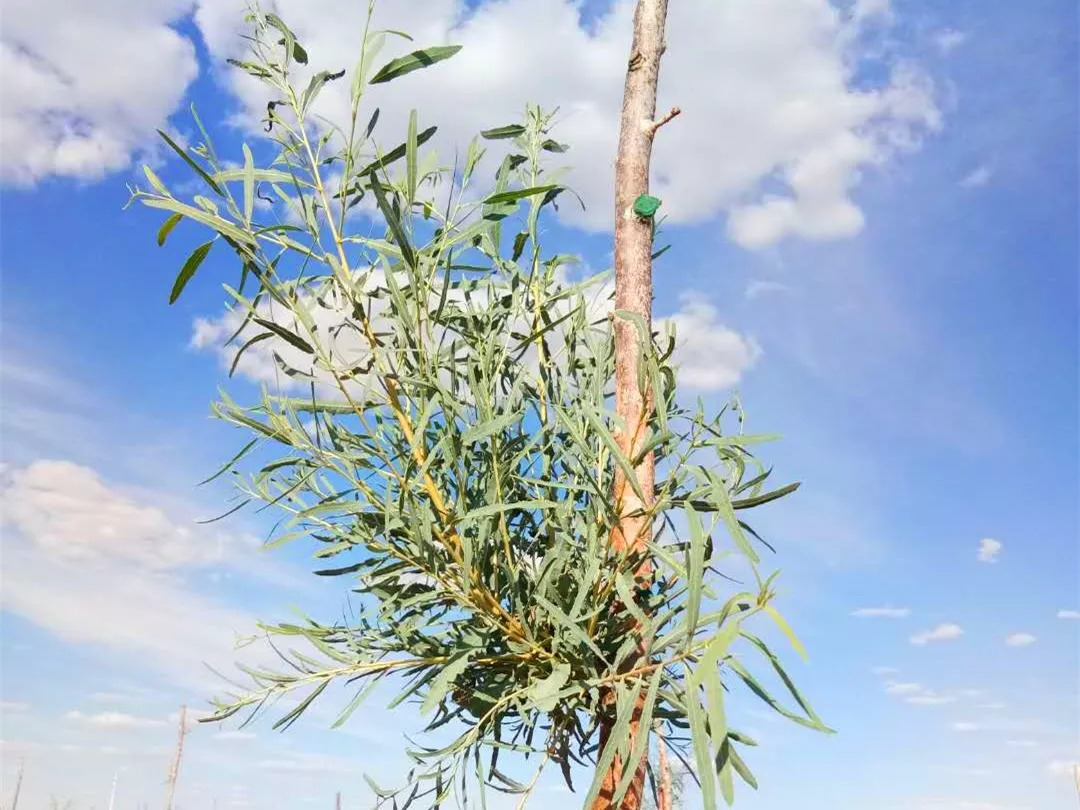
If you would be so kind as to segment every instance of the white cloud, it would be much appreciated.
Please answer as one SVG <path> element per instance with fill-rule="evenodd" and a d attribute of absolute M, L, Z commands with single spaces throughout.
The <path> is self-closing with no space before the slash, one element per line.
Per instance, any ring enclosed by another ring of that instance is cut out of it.
<path fill-rule="evenodd" d="M 699 294 L 690 292 L 680 296 L 680 308 L 676 313 L 658 321 L 658 329 L 669 323 L 676 329 L 676 348 L 674 359 L 680 384 L 692 389 L 715 390 L 726 388 L 736 384 L 744 372 L 754 364 L 761 355 L 761 347 L 751 338 L 747 338 L 722 324 L 717 307 Z"/>
<path fill-rule="evenodd" d="M 1080 762 L 1075 761 L 1057 760 L 1047 763 L 1047 769 L 1053 776 L 1074 776 L 1080 779 Z"/>
<path fill-rule="evenodd" d="M 1036 637 L 1029 633 L 1020 632 L 1018 633 L 1013 633 L 1006 637 L 1005 642 L 1006 645 L 1016 647 L 1021 647 L 1031 645 L 1036 641 Z"/>
<path fill-rule="evenodd" d="M 898 696 L 916 694 L 923 691 L 923 686 L 918 683 L 909 683 L 889 681 L 885 685 L 885 690 L 887 694 Z"/>
<path fill-rule="evenodd" d="M 934 43 L 941 54 L 946 55 L 951 53 L 966 42 L 969 35 L 965 32 L 953 29 L 945 29 L 934 34 Z"/>
<path fill-rule="evenodd" d="M 864 169 L 886 164 L 942 126 L 929 78 L 911 64 L 889 55 L 884 78 L 873 86 L 856 79 L 865 60 L 882 56 L 864 45 L 863 29 L 894 24 L 888 1 L 861 0 L 850 13 L 831 0 L 737 0 L 722 4 L 697 3 L 671 7 L 661 102 L 682 105 L 685 114 L 659 137 L 653 165 L 656 189 L 672 223 L 701 222 L 728 211 L 731 235 L 744 246 L 760 247 L 792 235 L 822 240 L 850 236 L 863 226 L 863 215 L 850 196 Z M 225 71 L 220 61 L 243 50 L 238 34 L 245 5 L 241 0 L 103 0 L 99 2 L 13 0 L 7 7 L 0 60 L 5 77 L 2 122 L 5 182 L 30 184 L 51 176 L 92 179 L 123 168 L 176 108 L 198 71 L 193 43 L 170 25 L 194 9 L 194 20 L 227 86 L 237 95 L 250 129 L 265 108 L 264 90 L 236 71 Z M 566 205 L 563 215 L 588 228 L 608 230 L 613 219 L 609 201 L 632 2 L 620 0 L 587 30 L 573 0 L 506 0 L 470 10 L 459 0 L 382 3 L 377 22 L 383 27 L 408 29 L 423 44 L 453 41 L 465 47 L 456 58 L 432 70 L 371 91 L 369 103 L 383 110 L 382 141 L 399 141 L 410 106 L 441 127 L 435 143 L 446 153 L 482 129 L 516 118 L 526 100 L 562 108 L 561 138 L 574 146 L 572 183 L 589 204 L 586 213 Z M 313 54 L 311 69 L 353 67 L 365 4 L 342 7 L 326 0 L 280 0 L 276 6 Z M 322 93 L 317 111 L 339 119 L 348 102 L 344 81 Z M 784 188 L 780 195 L 760 193 L 763 179 Z"/>
<path fill-rule="evenodd" d="M 943 705 L 953 703 L 958 700 L 959 694 L 943 694 L 927 688 L 919 683 L 886 681 L 884 688 L 887 695 L 902 698 L 904 702 L 914 705 Z"/>
<path fill-rule="evenodd" d="M 891 0 L 855 0 L 853 8 L 853 17 L 857 20 L 865 20 L 877 17 L 887 19 L 891 18 L 892 14 Z"/>
<path fill-rule="evenodd" d="M 897 668 L 888 666 L 877 666 L 872 668 L 873 674 L 878 675 L 888 675 L 897 673 L 899 671 Z"/>
<path fill-rule="evenodd" d="M 12 701 L 8 701 L 0 701 L 0 713 L 27 713 L 30 709 L 30 705 L 24 702 Z"/>
<path fill-rule="evenodd" d="M 985 563 L 995 563 L 999 554 L 1003 548 L 1003 544 L 995 539 L 985 538 L 980 541 L 977 556 L 977 561 Z"/>
<path fill-rule="evenodd" d="M 1036 741 L 1024 739 L 1016 739 L 1014 740 L 1007 740 L 1006 744 L 1012 747 L 1025 748 L 1035 748 L 1039 745 Z"/>
<path fill-rule="evenodd" d="M 134 151 L 151 143 L 154 128 L 163 126 L 168 115 L 177 108 L 187 87 L 198 73 L 194 44 L 168 25 L 189 11 L 189 0 L 96 0 L 93 4 L 71 0 L 14 0 L 5 3 L 3 32 L 0 41 L 0 72 L 4 77 L 4 91 L 0 99 L 0 151 L 3 155 L 0 181 L 24 186 L 54 176 L 93 180 L 127 167 Z"/>
<path fill-rule="evenodd" d="M 955 731 L 961 732 L 980 731 L 983 727 L 979 724 L 966 721 L 958 721 L 952 723 L 950 727 Z"/>
<path fill-rule="evenodd" d="M 953 722 L 950 727 L 955 731 L 964 732 L 991 732 L 1002 734 L 1016 735 L 1010 739 L 1023 739 L 1018 735 L 1027 735 L 1053 732 L 1052 728 L 1041 722 L 1030 719 L 1012 719 L 993 717 L 985 719 Z"/>
<path fill-rule="evenodd" d="M 965 188 L 977 188 L 987 185 L 994 175 L 994 169 L 989 165 L 985 164 L 979 166 L 973 170 L 961 180 L 959 184 Z"/>
<path fill-rule="evenodd" d="M 65 719 L 78 724 L 96 728 L 121 731 L 129 731 L 166 725 L 164 720 L 140 717 L 120 712 L 105 712 L 94 714 L 88 714 L 78 711 L 70 711 L 65 715 Z"/>
<path fill-rule="evenodd" d="M 962 636 L 963 632 L 962 628 L 958 625 L 951 623 L 943 623 L 930 630 L 915 634 L 910 637 L 910 643 L 917 645 L 925 645 L 931 642 L 954 640 Z"/>
<path fill-rule="evenodd" d="M 852 235 L 862 227 L 864 217 L 850 197 L 863 169 L 888 163 L 900 152 L 918 147 L 923 134 L 941 127 L 930 84 L 924 73 L 901 61 L 886 66 L 887 77 L 873 88 L 855 81 L 864 58 L 862 25 L 883 22 L 878 2 L 850 16 L 828 0 L 737 0 L 724 4 L 698 3 L 671 6 L 660 105 L 681 104 L 684 115 L 661 133 L 654 156 L 654 188 L 671 223 L 701 222 L 730 211 L 732 236 L 742 244 L 756 248 L 793 235 L 822 240 Z M 384 141 L 399 141 L 409 106 L 441 128 L 434 142 L 445 154 L 451 145 L 461 145 L 478 130 L 516 119 L 525 100 L 562 107 L 561 139 L 572 145 L 570 183 L 585 197 L 587 211 L 565 205 L 562 215 L 585 228 L 608 230 L 613 218 L 609 202 L 632 2 L 620 0 L 588 30 L 581 26 L 578 4 L 569 0 L 510 0 L 482 5 L 468 14 L 453 0 L 428 0 L 419 16 L 414 2 L 380 5 L 380 26 L 409 29 L 424 44 L 451 41 L 465 46 L 461 54 L 438 68 L 371 91 L 369 103 L 382 109 Z M 338 3 L 284 0 L 277 5 L 312 54 L 312 69 L 352 67 L 362 24 L 362 4 L 343 11 Z M 236 55 L 237 2 L 200 2 L 195 19 L 215 57 Z M 265 109 L 266 96 L 247 77 L 233 71 L 224 78 L 242 102 L 250 128 Z M 330 86 L 318 100 L 319 113 L 340 119 L 347 106 L 347 87 Z M 759 184 L 765 179 L 783 188 L 782 194 L 762 197 Z"/>
<path fill-rule="evenodd" d="M 233 635 L 255 627 L 253 616 L 224 606 L 188 588 L 180 575 L 194 566 L 212 562 L 249 562 L 246 556 L 223 556 L 219 545 L 238 550 L 237 541 L 219 542 L 219 535 L 189 530 L 150 503 L 126 495 L 103 482 L 94 470 L 68 462 L 43 461 L 4 471 L 1 499 L 5 529 L 0 603 L 3 609 L 37 624 L 64 641 L 91 645 L 127 655 L 131 661 L 161 672 L 173 682 L 205 688 L 220 688 L 221 682 L 205 669 L 205 662 L 229 670 L 235 657 Z M 266 568 L 267 576 L 287 585 L 281 574 Z M 258 572 L 263 570 L 257 560 L 250 560 Z M 115 712 L 89 717 L 123 716 Z"/>
<path fill-rule="evenodd" d="M 1059 610 L 1056 615 L 1057 618 L 1067 620 L 1080 620 L 1080 611 L 1072 610 Z"/>
<path fill-rule="evenodd" d="M 156 506 L 137 502 L 104 483 L 94 469 L 66 461 L 38 460 L 26 467 L 8 471 L 0 481 L 0 502 L 2 521 L 50 555 L 71 560 L 121 558 L 157 570 L 197 564 L 205 565 L 222 560 L 227 535 L 200 530 L 193 524 L 185 525 L 172 519 Z"/>
<path fill-rule="evenodd" d="M 251 631 L 255 624 L 254 617 L 221 605 L 186 588 L 171 575 L 108 561 L 74 561 L 51 558 L 37 549 L 11 545 L 5 537 L 2 598 L 2 608 L 31 621 L 64 641 L 91 645 L 125 654 L 134 663 L 159 671 L 176 683 L 216 688 L 222 684 L 203 667 L 204 662 L 228 670 L 235 657 L 232 640 L 234 633 Z"/>
<path fill-rule="evenodd" d="M 860 608 L 851 612 L 851 616 L 862 618 L 907 618 L 911 613 L 910 608 L 900 608 L 887 606 L 885 607 L 874 607 Z"/>

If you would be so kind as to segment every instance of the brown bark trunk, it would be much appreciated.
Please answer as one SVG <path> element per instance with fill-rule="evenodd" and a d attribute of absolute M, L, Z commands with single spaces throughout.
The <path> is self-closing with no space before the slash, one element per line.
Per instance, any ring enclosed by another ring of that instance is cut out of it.
<path fill-rule="evenodd" d="M 657 800 L 658 810 L 672 810 L 672 786 L 670 770 L 667 756 L 667 752 L 663 738 L 658 733 L 658 747 L 659 786 L 657 793 Z"/>
<path fill-rule="evenodd" d="M 668 0 L 639 0 L 635 11 L 633 37 L 624 90 L 615 178 L 615 309 L 639 315 L 650 333 L 642 336 L 633 321 L 613 315 L 616 412 L 626 429 L 616 437 L 621 450 L 633 460 L 643 447 L 654 403 L 638 373 L 643 340 L 651 340 L 652 281 L 651 272 L 653 223 L 633 214 L 634 200 L 648 193 L 653 136 L 660 125 L 678 113 L 674 110 L 660 122 L 655 121 L 657 83 L 664 39 Z M 633 468 L 641 498 L 620 470 L 616 472 L 613 495 L 619 519 L 609 540 L 617 551 L 642 551 L 651 536 L 651 519 L 648 512 L 652 505 L 655 482 L 654 459 L 650 452 Z M 614 792 L 623 772 L 623 764 L 617 756 L 606 774 L 593 810 L 614 810 Z M 645 775 L 644 760 L 619 806 L 620 810 L 637 810 L 641 804 Z M 635 718 L 631 725 L 631 741 L 640 733 L 649 734 Z M 648 563 L 637 573 L 644 578 L 650 574 Z M 602 745 L 607 743 L 607 729 L 602 730 Z"/>

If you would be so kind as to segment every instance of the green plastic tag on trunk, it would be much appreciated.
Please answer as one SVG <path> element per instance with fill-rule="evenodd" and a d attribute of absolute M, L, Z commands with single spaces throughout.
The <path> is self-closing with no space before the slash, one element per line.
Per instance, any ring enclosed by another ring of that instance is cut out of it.
<path fill-rule="evenodd" d="M 633 207 L 634 213 L 638 216 L 647 219 L 651 219 L 662 204 L 661 199 L 648 195 L 641 195 L 635 201 Z"/>

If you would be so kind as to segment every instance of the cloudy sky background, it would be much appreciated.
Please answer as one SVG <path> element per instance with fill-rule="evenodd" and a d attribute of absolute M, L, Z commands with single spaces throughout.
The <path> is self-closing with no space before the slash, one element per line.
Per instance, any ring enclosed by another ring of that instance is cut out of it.
<path fill-rule="evenodd" d="M 747 699 L 738 714 L 763 742 L 750 759 L 763 789 L 739 797 L 744 810 L 1058 810 L 1077 806 L 1068 770 L 1078 752 L 1077 365 L 1077 11 L 1069 0 L 988 3 L 975 0 L 719 0 L 673 3 L 659 104 L 684 110 L 658 137 L 653 176 L 675 246 L 656 267 L 657 313 L 679 326 L 683 385 L 716 403 L 737 387 L 757 429 L 786 435 L 770 456 L 781 476 L 807 482 L 797 496 L 770 508 L 761 524 L 780 551 L 784 607 L 813 655 L 792 672 L 839 735 L 826 739 L 774 720 Z M 50 796 L 102 808 L 119 773 L 118 810 L 160 803 L 180 704 L 200 707 L 219 684 L 203 662 L 225 667 L 256 618 L 285 618 L 293 605 L 333 618 L 345 595 L 308 575 L 302 548 L 267 555 L 257 549 L 269 525 L 245 514 L 204 527 L 193 521 L 220 512 L 227 491 L 192 487 L 243 441 L 206 415 L 223 370 L 215 342 L 229 267 L 208 262 L 177 306 L 166 307 L 167 292 L 190 243 L 155 248 L 156 217 L 121 208 L 144 160 L 173 182 L 186 177 L 155 145 L 155 127 L 190 135 L 187 101 L 195 102 L 231 155 L 256 134 L 261 97 L 222 65 L 239 47 L 240 0 L 3 0 L 0 51 L 3 516 L 2 802 L 10 801 L 13 773 L 25 758 L 24 807 L 45 807 Z M 527 100 L 560 107 L 560 128 L 587 211 L 567 207 L 553 236 L 595 269 L 609 265 L 613 151 L 631 13 L 630 2 L 383 0 L 379 22 L 411 32 L 421 44 L 463 43 L 459 57 L 390 86 L 377 99 L 385 141 L 398 141 L 410 107 L 441 128 L 434 144 L 446 156 L 480 129 L 513 121 Z M 339 788 L 349 809 L 370 806 L 363 770 L 393 781 L 408 713 L 360 712 L 346 729 L 328 732 L 329 706 L 288 733 L 199 727 L 190 734 L 179 795 L 182 808 L 329 806 Z M 353 64 L 365 3 L 285 0 L 277 5 L 321 68 Z M 539 809 L 574 802 L 552 781 L 535 799 Z M 251 381 L 236 381 L 236 396 L 251 395 Z"/>

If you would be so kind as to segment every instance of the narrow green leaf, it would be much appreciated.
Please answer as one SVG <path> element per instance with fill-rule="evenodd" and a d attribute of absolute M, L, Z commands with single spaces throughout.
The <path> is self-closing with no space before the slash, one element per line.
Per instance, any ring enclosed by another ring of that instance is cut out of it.
<path fill-rule="evenodd" d="M 344 70 L 333 72 L 323 70 L 312 76 L 307 87 L 303 92 L 300 98 L 299 105 L 301 114 L 305 114 L 328 82 L 342 78 L 345 74 Z"/>
<path fill-rule="evenodd" d="M 515 412 L 503 415 L 473 426 L 464 432 L 461 437 L 462 444 L 468 446 L 481 441 L 493 435 L 501 433 L 508 428 L 521 421 L 521 415 Z"/>
<path fill-rule="evenodd" d="M 405 262 L 410 268 L 416 269 L 417 265 L 414 251 L 407 235 L 404 230 L 400 219 L 388 202 L 381 185 L 373 170 L 370 175 L 371 181 L 371 187 L 375 194 L 378 205 L 395 240 Z"/>
<path fill-rule="evenodd" d="M 169 305 L 174 304 L 209 252 L 213 244 L 213 240 L 199 246 L 193 251 L 185 262 L 173 285 L 169 299 Z"/>
<path fill-rule="evenodd" d="M 173 150 L 220 196 L 224 196 L 221 188 L 213 178 L 187 154 L 186 150 L 182 149 L 171 137 L 161 130 L 157 130 L 158 133 Z"/>
<path fill-rule="evenodd" d="M 559 507 L 559 502 L 548 500 L 537 499 L 508 503 L 498 503 L 482 506 L 468 512 L 458 522 L 464 523 L 481 518 L 512 511 L 527 511 Z"/>
<path fill-rule="evenodd" d="M 796 482 L 761 495 L 731 501 L 732 508 L 737 510 L 755 507 L 778 499 L 794 492 L 801 486 L 801 482 Z"/>
<path fill-rule="evenodd" d="M 462 184 L 468 183 L 474 171 L 477 164 L 482 158 L 486 151 L 480 148 L 478 140 L 474 137 L 469 143 L 466 159 L 463 171 L 463 175 Z"/>
<path fill-rule="evenodd" d="M 483 200 L 483 204 L 488 205 L 492 205 L 508 203 L 532 196 L 543 194 L 562 187 L 555 185 L 545 185 L 502 192 L 493 194 Z"/>
<path fill-rule="evenodd" d="M 310 344 L 301 337 L 278 324 L 272 321 L 261 318 L 253 318 L 253 321 L 268 330 L 272 332 L 306 354 L 314 354 L 314 350 Z"/>
<path fill-rule="evenodd" d="M 808 655 L 806 650 L 795 634 L 793 630 L 788 623 L 776 609 L 771 605 L 766 604 L 762 606 L 763 611 L 773 619 L 793 647 L 803 660 L 808 660 Z"/>
<path fill-rule="evenodd" d="M 382 788 L 368 775 L 364 773 L 363 777 L 368 785 L 377 796 L 384 799 L 391 798 L 395 795 L 395 791 Z"/>
<path fill-rule="evenodd" d="M 626 745 L 629 737 L 630 723 L 635 711 L 638 696 L 642 689 L 642 681 L 637 681 L 624 688 L 617 687 L 616 721 L 612 727 L 597 762 L 593 781 L 583 803 L 583 807 L 592 807 L 602 785 L 608 769 L 615 757 Z"/>
<path fill-rule="evenodd" d="M 704 810 L 716 810 L 716 782 L 713 764 L 710 754 L 710 741 L 706 727 L 705 718 L 699 700 L 698 680 L 687 663 L 687 683 L 685 695 L 685 706 L 698 778 L 700 785 Z"/>
<path fill-rule="evenodd" d="M 417 185 L 417 113 L 414 108 L 410 113 L 406 142 L 406 179 L 407 203 L 411 206 L 416 197 Z"/>
<path fill-rule="evenodd" d="M 559 691 L 566 685 L 571 673 L 571 665 L 559 663 L 555 666 L 550 674 L 545 678 L 535 682 L 526 694 L 527 700 L 539 711 L 545 713 L 550 712 L 557 704 Z"/>
<path fill-rule="evenodd" d="M 143 165 L 144 174 L 151 185 L 160 195 L 167 197 L 171 197 L 171 195 L 162 182 L 148 165 Z"/>
<path fill-rule="evenodd" d="M 258 437 L 250 441 L 235 455 L 212 475 L 196 484 L 196 486 L 201 486 L 214 480 L 228 471 L 255 446 L 259 441 Z"/>
<path fill-rule="evenodd" d="M 246 341 L 238 350 L 235 354 L 229 369 L 228 376 L 232 377 L 238 365 L 239 361 L 246 350 L 253 345 L 274 336 L 274 332 L 262 332 Z"/>
<path fill-rule="evenodd" d="M 169 216 L 162 225 L 157 234 L 157 245 L 163 247 L 170 233 L 183 218 L 182 214 L 176 213 Z"/>
<path fill-rule="evenodd" d="M 253 247 L 256 241 L 252 236 L 221 217 L 214 216 L 199 208 L 182 203 L 172 199 L 150 198 L 143 198 L 143 204 L 152 208 L 157 208 L 181 214 L 187 218 L 205 225 L 215 231 L 236 241 Z"/>
<path fill-rule="evenodd" d="M 420 709 L 421 716 L 429 714 L 443 699 L 448 691 L 452 688 L 456 678 L 463 673 L 468 666 L 473 651 L 469 650 L 456 655 L 440 667 L 437 676 L 430 681 Z"/>
<path fill-rule="evenodd" d="M 244 205 L 244 212 L 245 222 L 250 226 L 252 219 L 254 203 L 254 166 L 253 157 L 250 149 L 245 142 L 242 146 L 244 157 L 244 177 L 243 181 Z"/>
<path fill-rule="evenodd" d="M 373 84 L 384 83 L 421 69 L 428 67 L 451 57 L 461 50 L 461 46 L 453 45 L 451 46 L 438 46 L 422 49 L 392 60 L 378 70 L 368 83 Z"/>
<path fill-rule="evenodd" d="M 517 124 L 512 124 L 481 131 L 480 135 L 485 139 L 492 140 L 513 138 L 524 134 L 527 130 L 524 126 Z"/>

